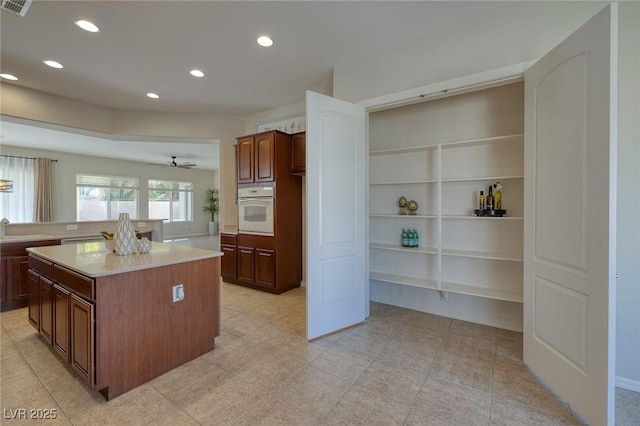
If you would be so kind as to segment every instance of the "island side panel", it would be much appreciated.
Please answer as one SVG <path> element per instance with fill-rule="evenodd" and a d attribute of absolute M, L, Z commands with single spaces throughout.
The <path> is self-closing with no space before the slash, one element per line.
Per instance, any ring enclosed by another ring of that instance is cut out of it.
<path fill-rule="evenodd" d="M 214 339 L 220 334 L 220 258 L 216 257 L 121 274 L 96 278 L 96 386 L 109 400 L 195 358 L 214 349 Z M 184 284 L 184 300 L 173 302 L 173 285 Z"/>

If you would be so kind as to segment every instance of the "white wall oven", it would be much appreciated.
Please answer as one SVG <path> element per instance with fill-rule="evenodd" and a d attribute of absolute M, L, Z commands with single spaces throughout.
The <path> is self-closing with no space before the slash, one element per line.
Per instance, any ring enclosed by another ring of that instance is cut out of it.
<path fill-rule="evenodd" d="M 239 233 L 272 236 L 274 235 L 274 217 L 273 213 L 274 205 L 274 192 L 272 187 L 251 187 L 247 188 L 238 188 L 238 200 L 239 214 L 238 229 Z"/>

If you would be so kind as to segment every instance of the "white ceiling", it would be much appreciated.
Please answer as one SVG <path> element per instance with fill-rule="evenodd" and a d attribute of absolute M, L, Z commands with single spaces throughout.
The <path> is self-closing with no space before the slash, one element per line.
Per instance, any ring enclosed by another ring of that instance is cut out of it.
<path fill-rule="evenodd" d="M 462 26 L 496 22 L 496 17 L 504 17 L 505 22 L 526 21 L 536 10 L 538 17 L 554 13 L 554 2 L 416 1 L 129 1 L 41 1 L 33 2 L 25 17 L 5 11 L 0 12 L 0 72 L 13 74 L 19 78 L 14 84 L 116 109 L 215 114 L 245 116 L 302 101 L 306 89 L 332 95 L 332 67 L 428 38 L 449 37 Z M 71 150 L 91 155 L 139 157 L 154 162 L 168 161 L 164 157 L 176 155 L 186 161 L 217 166 L 217 158 L 201 157 L 204 143 L 181 144 L 179 152 L 172 152 L 168 141 L 126 141 L 102 140 L 94 136 L 76 141 Z M 46 140 L 47 149 L 64 151 L 75 138 L 53 132 L 43 134 L 14 123 L 2 123 L 3 144 L 25 146 Z M 78 19 L 90 20 L 100 27 L 100 33 L 87 33 L 73 24 Z M 274 39 L 274 46 L 266 49 L 257 45 L 256 38 L 266 33 Z M 49 68 L 42 63 L 45 58 L 62 62 L 64 69 Z M 203 70 L 207 75 L 199 80 L 188 74 L 193 67 Z M 148 92 L 157 92 L 161 99 L 153 100 L 144 96 Z M 115 148 L 105 153 L 105 143 Z"/>

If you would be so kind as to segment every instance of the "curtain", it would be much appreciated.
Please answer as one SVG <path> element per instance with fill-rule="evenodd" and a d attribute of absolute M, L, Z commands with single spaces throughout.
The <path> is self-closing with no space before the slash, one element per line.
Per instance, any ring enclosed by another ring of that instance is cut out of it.
<path fill-rule="evenodd" d="M 53 213 L 52 199 L 51 168 L 52 160 L 45 158 L 36 158 L 35 163 L 35 184 L 34 213 L 33 217 L 35 222 L 48 222 L 52 221 Z"/>
<path fill-rule="evenodd" d="M 34 214 L 34 190 L 35 186 L 34 175 L 34 159 L 20 158 L 4 156 L 0 156 L 0 178 L 5 179 L 13 180 L 13 192 L 9 193 L 0 193 L 0 218 L 6 218 L 12 223 L 23 223 L 32 221 Z"/>

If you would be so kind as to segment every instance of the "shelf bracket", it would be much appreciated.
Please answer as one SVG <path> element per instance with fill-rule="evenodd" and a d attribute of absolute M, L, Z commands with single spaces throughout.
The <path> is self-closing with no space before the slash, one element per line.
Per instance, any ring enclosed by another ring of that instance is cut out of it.
<path fill-rule="evenodd" d="M 448 302 L 448 292 L 443 290 L 438 290 L 438 291 L 440 295 L 440 300 L 443 302 Z"/>

